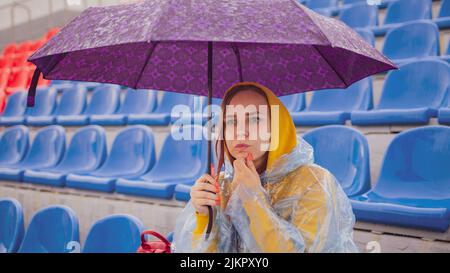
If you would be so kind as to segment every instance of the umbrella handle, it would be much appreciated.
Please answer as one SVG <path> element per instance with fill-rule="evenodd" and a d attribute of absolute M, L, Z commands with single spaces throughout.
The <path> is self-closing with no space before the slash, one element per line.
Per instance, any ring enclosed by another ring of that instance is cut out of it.
<path fill-rule="evenodd" d="M 37 66 L 36 68 L 33 75 L 31 83 L 29 88 L 27 100 L 27 107 L 34 107 L 35 103 L 35 100 L 36 90 L 40 75 L 41 75 L 41 71 Z"/>

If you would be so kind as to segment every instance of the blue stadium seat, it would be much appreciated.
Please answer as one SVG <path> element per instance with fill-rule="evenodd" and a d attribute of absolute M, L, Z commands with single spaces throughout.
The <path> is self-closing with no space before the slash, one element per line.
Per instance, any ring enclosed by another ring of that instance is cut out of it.
<path fill-rule="evenodd" d="M 71 208 L 64 206 L 52 206 L 42 209 L 35 213 L 31 220 L 18 253 L 67 253 L 71 252 L 70 247 L 72 243 L 79 243 L 79 228 L 78 219 L 75 213 Z"/>
<path fill-rule="evenodd" d="M 375 47 L 375 37 L 373 33 L 370 29 L 355 29 L 356 32 L 367 42 L 374 47 Z"/>
<path fill-rule="evenodd" d="M 66 89 L 70 89 L 76 87 L 77 84 L 71 81 L 61 80 L 53 80 L 50 82 L 50 86 L 56 89 L 60 92 Z"/>
<path fill-rule="evenodd" d="M 438 121 L 441 125 L 442 124 L 450 125 L 450 86 L 447 90 L 447 102 L 446 106 L 444 103 L 444 107 L 440 108 L 438 112 Z"/>
<path fill-rule="evenodd" d="M 171 115 L 173 107 L 177 105 L 184 105 L 188 106 L 192 113 L 197 111 L 195 111 L 196 98 L 198 102 L 198 97 L 191 95 L 184 94 L 172 92 L 164 92 L 162 99 L 157 108 L 153 113 L 137 114 L 129 114 L 127 120 L 127 124 L 142 124 L 154 126 L 158 125 L 163 126 L 169 125 L 173 117 Z"/>
<path fill-rule="evenodd" d="M 431 20 L 432 16 L 432 0 L 398 0 L 389 4 L 386 14 L 385 20 L 383 25 L 373 28 L 375 36 L 383 36 L 391 29 L 399 26 L 403 23 L 410 21 L 418 20 L 423 19 L 427 19 Z"/>
<path fill-rule="evenodd" d="M 113 192 L 116 187 L 116 180 L 121 177 L 126 178 L 138 177 L 146 172 L 153 167 L 155 160 L 155 152 L 154 137 L 151 129 L 145 126 L 132 126 L 121 130 L 116 137 L 113 144 L 109 155 L 103 165 L 95 171 L 91 172 L 85 172 L 77 174 L 69 174 L 66 179 L 66 185 L 69 187 L 94 191 Z"/>
<path fill-rule="evenodd" d="M 111 126 L 126 125 L 128 114 L 139 114 L 150 113 L 154 111 L 156 107 L 157 103 L 157 95 L 156 91 L 146 90 L 136 90 L 129 88 L 126 93 L 124 101 L 117 113 L 113 114 L 105 115 L 92 115 L 90 119 L 90 124 L 94 124 L 107 126 Z"/>
<path fill-rule="evenodd" d="M 176 200 L 182 201 L 186 201 L 186 202 L 190 200 L 190 192 L 192 185 L 186 184 L 177 184 L 174 190 L 174 196 Z"/>
<path fill-rule="evenodd" d="M 385 41 L 383 48 L 383 53 L 390 59 L 398 65 L 409 62 L 415 61 L 419 58 L 439 55 L 439 28 L 431 21 L 415 21 L 406 23 L 398 27 L 392 29 L 386 34 Z"/>
<path fill-rule="evenodd" d="M 69 146 L 62 160 L 58 165 L 53 167 L 35 170 L 25 170 L 23 181 L 39 184 L 43 184 L 62 187 L 65 186 L 66 178 L 69 173 L 91 172 L 97 169 L 105 160 L 107 151 L 105 131 L 102 127 L 96 126 L 86 126 L 76 131 L 72 138 Z"/>
<path fill-rule="evenodd" d="M 299 93 L 301 94 L 295 94 L 283 96 L 279 97 L 279 98 L 283 103 L 289 112 L 298 112 L 304 110 L 306 102 L 304 93 Z"/>
<path fill-rule="evenodd" d="M 21 204 L 17 200 L 10 198 L 1 198 L 0 201 L 0 253 L 15 253 L 18 249 L 20 245 L 24 235 L 24 221 L 23 210 Z"/>
<path fill-rule="evenodd" d="M 341 21 L 342 21 L 352 28 L 369 28 L 374 27 L 378 25 L 378 7 L 374 5 L 368 5 L 365 3 L 360 4 L 356 4 L 349 7 L 341 10 L 339 16 Z"/>
<path fill-rule="evenodd" d="M 208 102 L 207 97 L 203 96 L 198 96 L 195 100 L 194 112 L 190 115 L 182 115 L 178 117 L 172 117 L 172 124 L 175 126 L 187 125 L 200 124 L 200 123 L 205 124 L 208 120 L 207 112 L 207 108 Z M 212 98 L 212 105 L 216 107 L 212 107 L 212 118 L 213 124 L 216 124 L 218 120 L 218 116 L 215 110 L 219 110 L 223 99 L 216 98 Z M 203 112 L 199 111 L 203 108 Z M 199 103 L 200 107 L 196 103 L 197 102 Z"/>
<path fill-rule="evenodd" d="M 446 53 L 446 55 L 441 56 L 441 59 L 445 61 L 450 64 L 450 42 L 449 40 L 448 47 Z M 0 121 L 1 123 L 1 118 Z"/>
<path fill-rule="evenodd" d="M 15 92 L 9 96 L 2 116 L 0 116 L 0 126 L 7 126 L 23 124 L 24 120 L 24 116 L 27 106 L 26 108 L 27 92 Z"/>
<path fill-rule="evenodd" d="M 173 128 L 171 133 L 165 141 L 158 159 L 154 168 L 144 175 L 138 178 L 132 179 L 118 179 L 116 188 L 117 192 L 131 195 L 146 196 L 167 199 L 173 198 L 174 189 L 177 184 L 187 184 L 192 185 L 198 177 L 206 172 L 207 158 L 206 140 L 202 136 L 202 127 L 195 125 L 183 127 L 182 131 L 178 128 Z M 180 132 L 188 136 L 192 136 L 195 140 L 177 140 Z"/>
<path fill-rule="evenodd" d="M 65 150 L 65 131 L 61 126 L 52 125 L 41 129 L 37 132 L 31 147 L 23 160 L 15 164 L 11 164 L 0 168 L 0 180 L 10 180 L 19 182 L 23 180 L 23 173 L 28 169 L 37 169 L 55 166 L 59 162 L 63 155 Z"/>
<path fill-rule="evenodd" d="M 372 111 L 352 111 L 351 116 L 352 124 L 361 126 L 374 125 L 416 124 L 427 124 L 431 117 L 436 117 L 438 109 L 442 104 L 445 97 L 446 91 L 450 83 L 450 64 L 439 60 L 422 60 L 402 65 L 399 70 L 390 71 L 385 80 L 382 93 L 379 104 Z"/>
<path fill-rule="evenodd" d="M 291 114 L 295 125 L 306 126 L 328 125 L 335 124 L 345 124 L 346 120 L 350 119 L 350 113 L 355 110 L 367 110 L 372 108 L 372 79 L 368 77 L 353 84 L 346 89 L 339 89 L 323 90 L 314 92 L 310 104 L 305 111 Z"/>
<path fill-rule="evenodd" d="M 93 92 L 90 103 L 86 108 L 82 115 L 73 115 L 57 116 L 57 124 L 68 126 L 81 126 L 89 124 L 89 120 L 90 116 L 95 115 L 103 115 L 110 114 L 114 113 L 117 109 L 119 104 L 120 98 L 120 86 L 116 85 L 103 84 L 97 87 Z"/>
<path fill-rule="evenodd" d="M 86 104 L 87 91 L 85 87 L 81 85 L 75 85 L 68 89 L 64 89 L 61 96 L 60 101 L 52 115 L 41 116 L 27 117 L 27 125 L 40 126 L 45 126 L 57 123 L 56 122 L 57 116 L 62 116 L 79 115 L 85 110 Z"/>
<path fill-rule="evenodd" d="M 29 129 L 22 125 L 15 126 L 6 128 L 0 136 L 0 166 L 4 167 L 9 165 L 13 165 L 17 164 L 23 159 L 27 152 L 29 147 Z"/>
<path fill-rule="evenodd" d="M 328 16 L 336 15 L 338 11 L 338 6 L 339 0 L 306 0 L 305 3 L 306 6 L 311 9 L 318 13 L 323 15 Z"/>
<path fill-rule="evenodd" d="M 169 233 L 166 238 L 167 238 L 168 241 L 171 242 L 173 241 L 174 232 L 173 231 Z"/>
<path fill-rule="evenodd" d="M 133 216 L 129 215 L 111 215 L 96 221 L 89 231 L 83 249 L 83 253 L 136 253 L 141 243 L 140 235 L 144 230 L 144 226 L 140 220 Z"/>
<path fill-rule="evenodd" d="M 54 111 L 56 105 L 57 91 L 56 89 L 49 87 L 51 88 L 46 88 L 37 90 L 36 95 L 36 101 L 34 107 L 27 107 L 24 117 L 21 117 L 27 125 L 36 126 L 42 126 L 39 122 L 39 117 L 47 117 L 45 118 L 51 117 Z"/>
<path fill-rule="evenodd" d="M 307 132 L 303 137 L 314 149 L 314 157 L 315 163 L 329 170 L 336 178 L 347 195 L 352 196 L 362 194 L 366 192 L 370 189 L 370 179 L 369 148 L 367 140 L 363 134 L 352 128 L 340 125 L 331 125 L 314 129 Z"/>
<path fill-rule="evenodd" d="M 53 88 L 42 88 L 37 90 L 36 95 L 36 102 L 34 107 L 26 107 L 26 98 L 27 94 L 24 91 L 19 93 L 25 93 L 20 96 L 24 96 L 24 98 L 18 97 L 13 100 L 12 109 L 7 109 L 14 113 L 1 118 L 2 122 L 6 125 L 15 125 L 26 124 L 26 122 L 36 116 L 47 116 L 51 115 L 54 110 L 55 106 L 57 91 Z"/>
<path fill-rule="evenodd" d="M 352 204 L 355 215 L 358 221 L 362 221 L 401 226 L 412 228 L 427 229 L 442 232 L 447 232 L 450 222 L 450 173 L 448 169 L 450 158 L 450 128 L 446 126 L 427 126 L 413 129 L 400 133 L 393 139 L 386 152 L 379 177 L 375 186 L 367 193 L 360 196 L 353 197 Z"/>
<path fill-rule="evenodd" d="M 440 11 L 437 18 L 434 21 L 438 26 L 441 29 L 446 29 L 450 28 L 450 0 L 442 0 L 441 3 Z"/>

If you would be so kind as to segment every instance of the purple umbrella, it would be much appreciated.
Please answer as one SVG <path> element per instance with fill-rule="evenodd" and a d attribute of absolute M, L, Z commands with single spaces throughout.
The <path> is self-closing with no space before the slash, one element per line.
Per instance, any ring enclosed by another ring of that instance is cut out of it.
<path fill-rule="evenodd" d="M 208 105 L 213 97 L 221 97 L 228 87 L 238 82 L 247 81 L 257 82 L 268 87 L 280 96 L 313 90 L 348 87 L 353 83 L 370 75 L 397 68 L 394 64 L 360 37 L 356 32 L 337 20 L 319 15 L 294 0 L 169 0 L 149 0 L 133 4 L 105 7 L 89 8 L 67 25 L 47 43 L 28 59 L 37 66 L 29 91 L 28 106 L 33 106 L 35 90 L 40 73 L 48 80 L 72 80 L 119 84 L 137 89 L 153 89 L 208 96 Z M 210 148 L 208 144 L 208 172 L 210 172 Z M 208 117 L 212 113 L 208 106 Z"/>

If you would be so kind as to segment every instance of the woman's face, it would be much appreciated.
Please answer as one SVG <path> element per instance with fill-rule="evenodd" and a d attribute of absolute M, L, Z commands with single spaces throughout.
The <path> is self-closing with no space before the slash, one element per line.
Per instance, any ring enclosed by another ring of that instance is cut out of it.
<path fill-rule="evenodd" d="M 225 126 L 225 142 L 229 152 L 235 158 L 246 158 L 250 152 L 255 161 L 262 159 L 266 153 L 268 145 L 270 142 L 270 110 L 266 98 L 261 94 L 253 90 L 241 90 L 232 97 L 225 110 L 224 122 Z"/>

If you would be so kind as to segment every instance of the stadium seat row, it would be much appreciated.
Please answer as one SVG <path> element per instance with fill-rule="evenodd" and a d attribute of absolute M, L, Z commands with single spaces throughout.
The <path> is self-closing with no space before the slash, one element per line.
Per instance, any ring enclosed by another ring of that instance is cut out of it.
<path fill-rule="evenodd" d="M 302 2 L 308 7 L 325 16 L 334 16 L 339 15 L 339 19 L 351 27 L 370 28 L 375 34 L 375 36 L 383 36 L 389 32 L 392 28 L 397 27 L 407 22 L 418 20 L 432 20 L 432 0 L 373 0 L 371 5 L 368 0 L 347 0 L 343 1 L 343 5 L 339 7 L 339 0 L 307 0 Z M 450 0 L 442 0 L 438 16 L 433 20 L 441 30 L 450 28 Z M 378 17 L 379 8 L 387 8 L 383 24 L 379 26 Z"/>
<path fill-rule="evenodd" d="M 76 253 L 81 251 L 81 247 L 79 237 L 79 221 L 77 215 L 71 208 L 61 205 L 50 206 L 39 210 L 33 215 L 25 233 L 23 209 L 21 205 L 17 200 L 10 198 L 2 198 L 0 201 L 0 229 L 3 233 L 0 237 L 0 253 Z M 140 245 L 141 240 L 140 235 L 145 229 L 143 224 L 140 220 L 133 216 L 124 214 L 115 214 L 103 218 L 97 221 L 91 226 L 82 250 L 83 253 L 135 253 Z M 172 241 L 173 232 L 167 235 L 168 241 Z"/>
<path fill-rule="evenodd" d="M 24 126 L 11 127 L 4 132 L 0 140 L 0 180 L 8 180 L 105 192 L 116 192 L 130 195 L 188 201 L 190 188 L 196 179 L 206 172 L 206 142 L 201 136 L 204 127 L 198 125 L 174 128 L 163 144 L 160 157 L 156 161 L 153 137 L 150 129 L 144 126 L 131 126 L 120 131 L 113 143 L 110 154 L 106 155 L 104 130 L 97 126 L 89 126 L 79 129 L 74 135 L 65 153 L 65 141 L 64 128 L 53 125 L 39 130 L 30 148 L 28 148 L 28 129 Z M 329 169 L 336 177 L 346 194 L 351 197 L 357 219 L 361 220 L 442 231 L 446 231 L 450 222 L 449 212 L 450 208 L 450 175 L 447 166 L 450 161 L 450 126 L 426 126 L 405 131 L 399 134 L 393 139 L 386 152 L 378 180 L 374 188 L 370 189 L 370 172 L 369 151 L 366 138 L 356 130 L 342 125 L 332 125 L 311 130 L 304 135 L 304 139 L 312 145 L 315 150 L 315 163 Z M 179 140 L 183 134 L 200 137 L 192 140 Z"/>
<path fill-rule="evenodd" d="M 364 126 L 406 124 L 415 125 L 428 124 L 431 118 L 438 118 L 439 124 L 450 124 L 450 64 L 431 57 L 402 64 L 399 70 L 389 72 L 385 80 L 379 104 L 373 107 L 372 81 L 370 77 L 353 84 L 344 91 L 337 89 L 314 92 L 310 104 L 306 107 L 304 93 L 280 97 L 292 114 L 296 126 L 315 126 L 337 124 L 344 124 L 350 119 L 353 125 Z M 155 91 L 127 89 L 124 101 L 120 103 L 121 88 L 115 85 L 98 85 L 94 90 L 89 104 L 87 105 L 87 91 L 83 84 L 73 84 L 70 88 L 64 89 L 58 104 L 56 89 L 52 86 L 38 91 L 35 108 L 26 108 L 26 92 L 18 92 L 9 97 L 4 113 L 0 118 L 0 125 L 7 126 L 23 124 L 34 126 L 44 126 L 54 124 L 66 126 L 103 125 L 114 125 L 119 126 L 127 124 L 167 125 L 179 119 L 181 114 L 171 113 L 175 105 L 185 105 L 191 113 L 205 113 L 206 98 L 170 92 L 164 92 L 161 102 L 157 103 L 157 96 Z M 183 123 L 192 123 L 197 119 L 193 118 Z M 221 103 L 219 99 L 214 99 L 215 104 Z"/>

